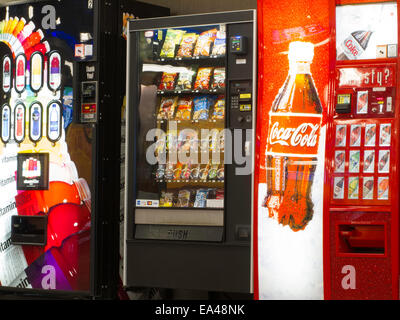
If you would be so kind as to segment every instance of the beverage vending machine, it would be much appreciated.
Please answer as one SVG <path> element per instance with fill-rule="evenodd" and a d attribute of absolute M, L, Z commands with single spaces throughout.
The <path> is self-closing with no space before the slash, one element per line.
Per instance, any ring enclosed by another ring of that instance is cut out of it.
<path fill-rule="evenodd" d="M 252 195 L 256 81 L 256 57 L 257 47 L 255 10 L 238 11 L 137 20 L 130 20 L 128 29 L 127 80 L 127 116 L 125 177 L 124 286 L 129 287 L 153 287 L 248 293 L 252 292 Z"/>
<path fill-rule="evenodd" d="M 398 2 L 376 1 L 372 3 L 352 1 L 336 1 L 331 17 L 333 32 L 336 36 L 332 41 L 332 57 L 336 57 L 335 66 L 331 71 L 332 89 L 332 102 L 328 111 L 326 154 L 324 217 L 324 290 L 326 299 L 399 299 L 399 171 L 399 145 L 398 136 L 399 132 L 398 55 Z"/>
<path fill-rule="evenodd" d="M 50 1 L 18 2 L 0 8 L 0 105 L 1 109 L 0 138 L 0 287 L 1 293 L 14 292 L 25 294 L 69 294 L 96 297 L 112 297 L 117 293 L 118 271 L 119 172 L 120 112 L 124 93 L 125 80 L 122 62 L 125 58 L 123 32 L 127 30 L 122 21 L 128 17 L 145 17 L 170 14 L 168 9 L 134 1 L 60 0 Z"/>

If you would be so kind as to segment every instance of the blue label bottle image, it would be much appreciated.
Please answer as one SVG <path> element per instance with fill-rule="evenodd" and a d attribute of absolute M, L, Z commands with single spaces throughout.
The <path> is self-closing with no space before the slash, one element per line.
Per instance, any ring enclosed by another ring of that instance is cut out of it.
<path fill-rule="evenodd" d="M 53 102 L 49 104 L 47 114 L 48 119 L 48 123 L 47 136 L 50 141 L 55 142 L 60 139 L 61 131 L 61 110 L 62 108 L 60 103 L 58 102 Z"/>
<path fill-rule="evenodd" d="M 30 128 L 30 137 L 33 142 L 37 142 L 41 139 L 42 131 L 42 109 L 40 104 L 36 103 L 34 103 L 31 107 Z"/>

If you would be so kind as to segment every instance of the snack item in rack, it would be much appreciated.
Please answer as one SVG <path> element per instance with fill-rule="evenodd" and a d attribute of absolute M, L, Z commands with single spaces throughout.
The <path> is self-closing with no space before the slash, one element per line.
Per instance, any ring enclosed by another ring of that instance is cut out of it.
<path fill-rule="evenodd" d="M 198 165 L 192 169 L 191 172 L 191 178 L 192 180 L 196 180 L 199 179 L 200 173 L 200 165 Z"/>
<path fill-rule="evenodd" d="M 181 97 L 178 101 L 178 105 L 177 110 L 175 116 L 175 120 L 191 120 L 191 114 L 193 106 L 193 98 L 191 97 Z"/>
<path fill-rule="evenodd" d="M 177 207 L 190 207 L 191 191 L 189 190 L 183 189 L 185 190 L 180 190 L 178 194 Z"/>
<path fill-rule="evenodd" d="M 175 51 L 176 45 L 179 45 L 181 41 L 182 37 L 185 33 L 186 32 L 182 30 L 168 29 L 166 35 L 163 46 L 160 53 L 160 57 L 165 58 L 174 58 L 175 56 Z"/>
<path fill-rule="evenodd" d="M 183 164 L 178 162 L 175 168 L 174 173 L 174 180 L 179 180 L 181 176 L 182 172 L 183 165 L 181 165 Z"/>
<path fill-rule="evenodd" d="M 159 206 L 162 207 L 171 207 L 173 206 L 173 202 L 174 194 L 172 192 L 168 192 L 162 191 Z"/>
<path fill-rule="evenodd" d="M 165 72 L 162 74 L 161 81 L 158 89 L 163 91 L 165 90 L 169 91 L 174 90 L 175 86 L 175 82 L 178 74 L 176 73 L 171 73 Z"/>
<path fill-rule="evenodd" d="M 218 165 L 212 165 L 208 173 L 208 179 L 211 180 L 215 180 L 217 177 L 218 169 Z"/>
<path fill-rule="evenodd" d="M 166 166 L 166 167 L 165 171 L 164 176 L 166 180 L 172 180 L 174 177 L 174 165 L 172 163 L 168 163 Z"/>
<path fill-rule="evenodd" d="M 178 97 L 163 97 L 161 100 L 159 111 L 157 118 L 159 120 L 172 120 L 173 118 L 178 99 Z"/>
<path fill-rule="evenodd" d="M 175 152 L 177 151 L 178 143 L 178 134 L 176 130 L 169 130 L 166 135 L 166 146 L 169 152 Z"/>
<path fill-rule="evenodd" d="M 195 44 L 198 37 L 199 36 L 195 33 L 186 33 L 182 36 L 182 40 L 177 54 L 177 57 L 192 57 Z"/>
<path fill-rule="evenodd" d="M 191 176 L 191 165 L 189 164 L 185 164 L 182 170 L 181 177 L 182 180 L 189 180 Z"/>
<path fill-rule="evenodd" d="M 220 165 L 222 166 L 218 169 L 217 174 L 217 179 L 220 181 L 224 180 L 224 165 Z"/>
<path fill-rule="evenodd" d="M 200 179 L 203 180 L 207 180 L 209 171 L 210 169 L 210 163 L 207 164 L 207 165 L 200 170 Z"/>
<path fill-rule="evenodd" d="M 221 56 L 225 55 L 226 51 L 226 32 L 220 31 L 218 31 L 215 39 L 212 51 L 212 55 L 215 56 Z"/>
<path fill-rule="evenodd" d="M 220 89 L 225 88 L 225 76 L 226 78 L 225 68 L 221 67 L 214 69 L 212 87 L 212 89 Z"/>
<path fill-rule="evenodd" d="M 197 150 L 197 132 L 193 130 L 184 129 L 179 132 L 178 141 L 177 140 L 178 151 L 181 152 L 187 152 L 190 150 Z"/>
<path fill-rule="evenodd" d="M 160 180 L 164 178 L 165 172 L 165 165 L 159 164 L 155 175 L 156 179 Z"/>
<path fill-rule="evenodd" d="M 374 179 L 373 177 L 364 177 L 363 190 L 363 199 L 373 199 L 373 195 Z"/>
<path fill-rule="evenodd" d="M 214 105 L 213 115 L 212 116 L 212 120 L 223 120 L 225 115 L 225 98 L 223 95 L 218 97 Z"/>
<path fill-rule="evenodd" d="M 184 91 L 185 90 L 192 90 L 193 86 L 193 79 L 196 73 L 197 68 L 195 67 L 191 67 L 193 68 L 188 68 L 187 71 L 180 72 L 178 78 L 175 89 L 178 90 Z"/>
<path fill-rule="evenodd" d="M 196 78 L 196 80 L 194 86 L 194 90 L 209 90 L 210 88 L 210 81 L 213 69 L 212 67 L 206 67 L 202 68 L 199 68 L 198 71 Z"/>
<path fill-rule="evenodd" d="M 207 198 L 209 190 L 207 189 L 198 189 L 196 193 L 195 201 L 194 203 L 194 207 L 199 208 L 205 208 L 206 206 Z"/>
<path fill-rule="evenodd" d="M 194 98 L 193 103 L 194 101 L 194 107 L 193 120 L 208 120 L 209 116 L 209 112 L 210 106 L 213 101 L 212 101 L 211 97 L 205 96 L 201 96 Z"/>
<path fill-rule="evenodd" d="M 215 39 L 218 31 L 217 29 L 213 29 L 204 32 L 199 35 L 194 51 L 193 55 L 194 57 L 205 56 L 209 56 L 210 52 L 211 46 Z"/>
<path fill-rule="evenodd" d="M 166 149 L 166 136 L 164 132 L 160 138 L 156 141 L 155 154 L 158 157 L 165 153 Z"/>

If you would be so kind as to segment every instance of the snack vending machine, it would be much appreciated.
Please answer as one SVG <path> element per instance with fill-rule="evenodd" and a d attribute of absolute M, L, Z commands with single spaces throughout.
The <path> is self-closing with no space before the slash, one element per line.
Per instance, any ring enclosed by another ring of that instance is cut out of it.
<path fill-rule="evenodd" d="M 254 141 L 256 81 L 256 27 L 254 10 L 238 11 L 129 21 L 128 36 L 126 163 L 124 259 L 124 286 L 129 287 L 156 287 L 251 293 L 252 289 L 251 258 L 253 154 Z"/>
<path fill-rule="evenodd" d="M 0 140 L 0 283 L 2 292 L 68 294 L 101 297 L 114 297 L 118 281 L 118 252 L 119 172 L 120 110 L 123 95 L 120 89 L 126 84 L 120 63 L 111 63 L 124 59 L 123 40 L 123 16 L 148 16 L 170 14 L 162 8 L 132 1 L 60 0 L 48 1 L 20 2 L 0 8 L 0 105 L 1 109 Z"/>
<path fill-rule="evenodd" d="M 398 43 L 398 10 L 396 2 L 386 2 L 357 4 L 354 0 L 343 5 L 337 0 L 332 17 L 336 32 L 336 47 L 336 52 L 331 55 L 336 58 L 336 66 L 331 76 L 333 80 L 334 94 L 328 116 L 326 159 L 326 181 L 324 211 L 324 245 L 325 299 L 399 299 L 399 194 L 399 144 Z"/>

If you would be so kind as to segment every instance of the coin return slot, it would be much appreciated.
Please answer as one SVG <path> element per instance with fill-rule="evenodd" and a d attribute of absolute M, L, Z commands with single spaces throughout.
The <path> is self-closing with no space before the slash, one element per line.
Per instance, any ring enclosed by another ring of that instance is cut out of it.
<path fill-rule="evenodd" d="M 340 253 L 369 254 L 385 254 L 385 225 L 359 225 L 338 225 L 338 249 Z"/>

